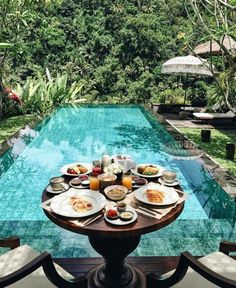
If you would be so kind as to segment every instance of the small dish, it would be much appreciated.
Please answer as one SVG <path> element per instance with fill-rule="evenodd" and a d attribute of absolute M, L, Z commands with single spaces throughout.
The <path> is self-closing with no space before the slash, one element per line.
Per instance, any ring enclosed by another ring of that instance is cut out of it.
<path fill-rule="evenodd" d="M 81 176 L 74 178 L 73 179 L 69 181 L 69 185 L 74 188 L 77 189 L 83 189 L 88 187 L 89 186 L 89 182 L 88 177 L 87 175 L 82 175 L 84 176 Z M 81 183 L 79 185 L 74 185 L 76 184 L 80 183 L 79 182 Z M 74 184 L 74 181 L 76 181 L 76 183 Z M 82 181 L 83 182 L 83 186 L 82 183 Z M 83 181 L 88 181 L 86 182 Z"/>
<path fill-rule="evenodd" d="M 82 180 L 81 183 L 82 186 L 84 187 L 89 185 L 90 183 L 90 181 L 88 180 Z"/>
<path fill-rule="evenodd" d="M 138 217 L 137 213 L 134 208 L 133 208 L 129 205 L 127 205 L 127 211 L 132 212 L 133 214 L 133 216 L 131 220 L 121 220 L 120 217 L 116 219 L 109 219 L 106 214 L 105 212 L 104 217 L 104 219 L 109 223 L 114 225 L 118 225 L 121 226 L 130 224 L 136 221 L 137 217 Z M 116 207 L 115 207 L 111 210 L 116 210 Z M 127 212 L 123 212 L 121 213 L 125 213 Z"/>
<path fill-rule="evenodd" d="M 158 180 L 159 182 L 160 183 L 166 186 L 172 187 L 180 185 L 179 184 L 179 180 L 177 179 L 176 178 L 173 182 L 169 183 L 171 182 L 165 182 L 164 179 L 163 180 L 161 176 Z"/>
<path fill-rule="evenodd" d="M 125 212 L 121 212 L 119 216 L 121 220 L 125 221 L 129 221 L 132 220 L 132 219 L 134 215 L 135 214 L 131 211 L 123 211 Z"/>
<path fill-rule="evenodd" d="M 119 214 L 116 210 L 112 209 L 108 209 L 110 210 L 107 210 L 105 215 L 106 215 L 107 218 L 111 220 L 115 220 L 119 218 Z"/>
<path fill-rule="evenodd" d="M 132 187 L 134 188 L 138 188 L 148 184 L 148 183 L 147 179 L 143 178 L 142 178 L 135 176 L 134 178 L 133 176 L 132 185 L 133 183 Z"/>
<path fill-rule="evenodd" d="M 116 201 L 118 201 L 124 199 L 127 193 L 128 193 L 128 189 L 126 187 L 119 185 L 111 185 L 113 186 L 106 187 L 104 190 L 105 195 L 110 199 Z"/>
<path fill-rule="evenodd" d="M 72 186 L 76 186 L 76 187 L 81 185 L 81 179 L 78 177 L 74 178 L 70 181 L 70 183 Z"/>
<path fill-rule="evenodd" d="M 67 191 L 70 187 L 67 183 L 62 183 L 61 186 L 62 184 L 63 188 L 59 190 L 53 190 L 50 183 L 49 185 L 48 185 L 45 190 L 49 193 L 55 194 L 59 194 Z"/>
<path fill-rule="evenodd" d="M 118 202 L 116 208 L 117 206 L 117 210 L 120 212 L 124 212 L 126 210 L 127 206 L 127 204 L 123 202 Z"/>

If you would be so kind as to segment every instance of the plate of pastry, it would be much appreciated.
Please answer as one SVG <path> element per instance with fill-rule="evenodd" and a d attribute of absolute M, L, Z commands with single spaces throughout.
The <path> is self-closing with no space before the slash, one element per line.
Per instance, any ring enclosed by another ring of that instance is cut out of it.
<path fill-rule="evenodd" d="M 67 192 L 54 196 L 52 199 L 50 207 L 53 212 L 59 215 L 72 218 L 76 217 L 86 217 L 94 214 L 103 209 L 106 203 L 106 199 L 101 193 L 87 189 L 79 190 L 72 188 L 67 191 Z"/>
<path fill-rule="evenodd" d="M 140 188 L 134 191 L 134 195 L 136 199 L 144 203 L 152 205 L 169 205 L 173 204 L 177 202 L 179 198 L 178 194 L 173 187 L 169 187 L 155 183 L 149 183 L 148 185 Z"/>
<path fill-rule="evenodd" d="M 137 164 L 135 168 L 131 169 L 131 171 L 134 175 L 147 178 L 153 178 L 162 176 L 162 172 L 166 169 L 164 167 L 154 164 Z"/>

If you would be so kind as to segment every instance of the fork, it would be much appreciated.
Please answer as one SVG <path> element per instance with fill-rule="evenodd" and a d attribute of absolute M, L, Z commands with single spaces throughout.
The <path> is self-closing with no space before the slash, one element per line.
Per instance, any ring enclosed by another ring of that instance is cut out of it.
<path fill-rule="evenodd" d="M 82 226 L 86 226 L 94 222 L 103 216 L 103 214 L 101 214 L 91 217 L 83 222 L 82 225 Z"/>
<path fill-rule="evenodd" d="M 163 213 L 159 211 L 155 210 L 151 208 L 147 208 L 142 206 L 137 207 L 141 210 L 142 210 L 154 216 L 156 216 L 156 214 L 158 214 L 162 215 Z"/>

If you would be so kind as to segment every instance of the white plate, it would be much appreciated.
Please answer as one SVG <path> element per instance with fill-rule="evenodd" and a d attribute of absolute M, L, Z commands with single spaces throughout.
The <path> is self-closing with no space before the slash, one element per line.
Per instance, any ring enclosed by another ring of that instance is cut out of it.
<path fill-rule="evenodd" d="M 75 177 L 88 174 L 92 172 L 92 165 L 89 163 L 82 163 L 74 162 L 76 163 L 71 163 L 64 166 L 60 169 L 60 171 L 62 174 L 70 176 Z M 67 172 L 68 167 L 69 168 L 71 168 L 76 165 L 81 165 L 85 166 L 88 170 L 86 173 L 76 174 L 71 174 Z"/>
<path fill-rule="evenodd" d="M 142 177 L 149 178 L 153 178 L 157 177 L 162 176 L 162 172 L 167 169 L 164 168 L 164 167 L 154 164 L 152 164 L 148 163 L 150 164 L 138 164 L 135 168 L 131 169 L 131 172 L 135 175 Z M 146 165 L 146 166 L 151 165 L 158 168 L 159 170 L 157 174 L 153 175 L 144 175 L 137 172 L 137 168 L 140 166 L 145 166 Z"/>
<path fill-rule="evenodd" d="M 104 196 L 100 193 L 96 191 L 88 190 L 90 189 L 79 190 L 72 188 L 66 192 L 62 194 L 55 196 L 52 200 L 50 207 L 53 212 L 59 215 L 69 217 L 85 217 L 94 214 L 103 209 L 106 203 L 106 200 Z M 75 211 L 69 203 L 70 196 L 71 197 L 81 197 L 86 200 L 92 203 L 92 209 L 85 212 L 79 212 Z"/>
<path fill-rule="evenodd" d="M 135 220 L 136 222 L 137 217 L 137 213 L 136 212 L 131 206 L 127 205 L 126 211 L 130 211 L 134 213 L 133 218 L 131 220 L 127 221 L 122 220 L 118 218 L 118 219 L 113 220 L 106 217 L 106 213 L 104 213 L 104 219 L 111 224 L 116 225 L 127 225 L 133 223 Z M 117 210 L 116 207 L 114 207 L 111 209 Z"/>
<path fill-rule="evenodd" d="M 159 178 L 158 181 L 162 184 L 166 186 L 173 187 L 179 185 L 179 180 L 177 179 L 174 180 L 176 181 L 170 182 L 172 183 L 166 182 L 161 178 Z"/>
<path fill-rule="evenodd" d="M 159 184 L 153 183 L 149 183 L 149 184 L 134 191 L 134 195 L 136 199 L 144 203 L 158 206 L 169 205 L 177 202 L 179 198 L 179 196 L 175 190 L 175 189 L 171 187 L 167 187 Z M 159 203 L 150 202 L 147 197 L 146 192 L 147 189 L 156 189 L 162 192 L 164 192 L 165 196 L 163 200 L 163 202 Z"/>
<path fill-rule="evenodd" d="M 50 184 L 46 187 L 46 191 L 49 193 L 55 194 L 59 194 L 65 192 L 69 189 L 70 186 L 66 183 L 61 184 L 63 185 L 64 189 L 57 190 L 53 190 Z"/>

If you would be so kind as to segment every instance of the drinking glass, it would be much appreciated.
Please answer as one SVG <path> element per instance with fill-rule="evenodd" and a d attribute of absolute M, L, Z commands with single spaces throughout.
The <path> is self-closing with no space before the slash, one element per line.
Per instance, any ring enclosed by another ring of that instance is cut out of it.
<path fill-rule="evenodd" d="M 91 173 L 89 177 L 90 185 L 90 189 L 93 190 L 98 191 L 100 188 L 100 183 L 98 178 L 98 174 L 96 173 L 92 173 L 92 175 Z"/>
<path fill-rule="evenodd" d="M 122 182 L 123 186 L 125 186 L 128 190 L 130 193 L 132 190 L 132 177 L 131 173 L 124 173 L 122 177 Z"/>
<path fill-rule="evenodd" d="M 165 182 L 170 183 L 174 182 L 176 178 L 176 172 L 171 170 L 166 170 L 161 174 L 163 174 L 162 177 Z"/>

